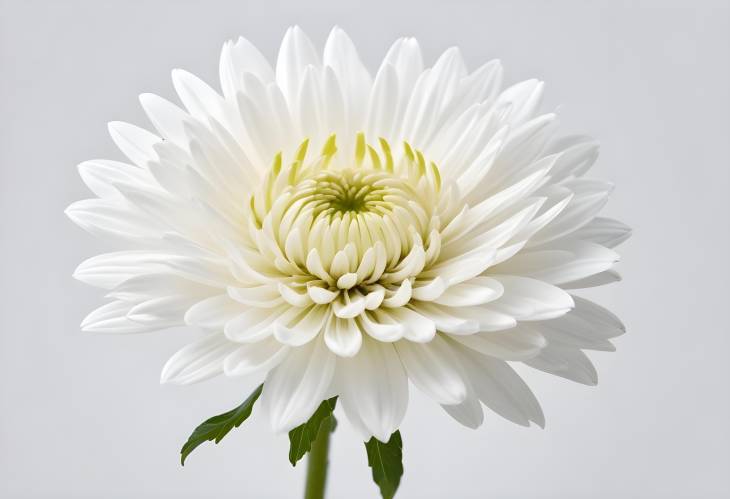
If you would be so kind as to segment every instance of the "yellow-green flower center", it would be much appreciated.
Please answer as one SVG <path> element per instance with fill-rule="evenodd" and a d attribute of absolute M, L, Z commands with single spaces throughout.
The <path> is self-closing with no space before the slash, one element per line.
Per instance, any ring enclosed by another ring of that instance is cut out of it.
<path fill-rule="evenodd" d="M 365 269 L 375 269 L 386 278 L 391 272 L 397 282 L 410 275 L 411 261 L 420 261 L 419 268 L 437 256 L 439 223 L 438 204 L 441 188 L 440 176 L 435 163 L 427 164 L 422 153 L 404 143 L 402 152 L 393 154 L 388 143 L 381 138 L 378 151 L 358 134 L 353 156 L 339 154 L 332 135 L 318 157 L 307 156 L 308 141 L 304 141 L 292 159 L 285 162 L 281 155 L 277 155 L 261 186 L 251 197 L 250 244 L 273 259 L 274 265 L 294 275 L 312 273 L 307 260 L 313 258 L 310 254 L 315 250 L 322 265 L 332 273 L 331 287 L 335 284 L 343 274 L 354 283 L 367 281 Z"/>
<path fill-rule="evenodd" d="M 348 212 L 355 214 L 388 209 L 388 203 L 383 200 L 388 191 L 384 185 L 377 185 L 378 181 L 384 179 L 386 174 L 347 169 L 337 172 L 323 171 L 314 178 L 302 182 L 301 187 L 307 189 L 314 183 L 314 191 L 311 202 L 315 204 L 315 214 L 333 217 L 341 216 Z"/>

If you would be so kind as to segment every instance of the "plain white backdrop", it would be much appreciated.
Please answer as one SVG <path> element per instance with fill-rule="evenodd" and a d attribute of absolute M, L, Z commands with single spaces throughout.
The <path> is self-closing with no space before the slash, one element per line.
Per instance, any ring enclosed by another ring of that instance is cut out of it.
<path fill-rule="evenodd" d="M 591 295 L 623 317 L 629 332 L 617 340 L 618 352 L 592 355 L 601 376 L 598 387 L 585 387 L 535 372 L 523 371 L 547 413 L 547 429 L 517 427 L 492 415 L 477 432 L 463 428 L 413 390 L 412 403 L 402 428 L 406 472 L 398 498 L 717 498 L 730 496 L 730 360 L 728 243 L 730 10 L 726 1 L 370 1 L 361 3 L 317 0 L 281 1 L 22 1 L 0 0 L 0 496 L 10 498 L 299 498 L 305 466 L 292 469 L 287 460 L 288 438 L 271 434 L 264 418 L 257 414 L 217 446 L 207 443 L 194 452 L 182 469 L 178 449 L 199 421 L 240 404 L 257 380 L 221 379 L 191 387 L 159 386 L 157 377 L 165 360 L 193 335 L 184 329 L 126 337 L 95 336 L 78 331 L 82 317 L 103 300 L 99 291 L 73 281 L 70 274 L 81 260 L 108 248 L 67 221 L 62 211 L 70 202 L 89 196 L 74 167 L 84 159 L 121 157 L 106 134 L 106 121 L 119 120 L 148 125 L 135 97 L 146 90 L 173 99 L 170 69 L 181 66 L 216 84 L 218 52 L 225 39 L 244 34 L 272 58 L 287 25 L 300 24 L 319 45 L 335 23 L 346 29 L 373 70 L 392 41 L 403 34 L 417 36 L 429 62 L 451 45 L 458 45 L 472 68 L 492 57 L 502 58 L 508 83 L 535 76 L 547 82 L 546 110 L 559 107 L 565 133 L 586 132 L 602 141 L 602 154 L 594 173 L 618 185 L 605 213 L 631 224 L 635 236 L 621 248 L 623 281 Z M 362 446 L 344 420 L 335 434 L 329 498 L 377 498 Z"/>

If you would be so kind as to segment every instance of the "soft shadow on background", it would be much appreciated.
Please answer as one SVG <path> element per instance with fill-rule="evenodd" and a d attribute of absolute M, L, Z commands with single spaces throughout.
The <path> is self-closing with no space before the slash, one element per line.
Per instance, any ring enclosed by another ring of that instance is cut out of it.
<path fill-rule="evenodd" d="M 471 69 L 494 56 L 503 59 L 508 83 L 535 76 L 547 82 L 545 110 L 559 107 L 565 133 L 586 132 L 602 141 L 602 155 L 593 173 L 618 185 L 605 213 L 633 225 L 635 236 L 621 248 L 623 281 L 591 295 L 624 318 L 629 333 L 617 340 L 618 352 L 593 354 L 601 376 L 598 387 L 585 387 L 535 372 L 524 372 L 547 413 L 547 429 L 519 428 L 492 415 L 477 432 L 461 427 L 415 391 L 403 429 L 406 474 L 398 498 L 718 498 L 730 495 L 730 419 L 728 306 L 729 114 L 730 13 L 727 2 L 517 1 L 371 1 L 358 4 L 344 1 L 20 1 L 0 0 L 0 392 L 0 496 L 11 498 L 298 498 L 305 467 L 291 468 L 287 460 L 288 438 L 270 434 L 267 421 L 257 415 L 217 446 L 202 445 L 181 469 L 177 451 L 192 429 L 205 418 L 238 405 L 257 381 L 224 378 L 191 387 L 158 386 L 163 361 L 193 335 L 184 329 L 127 337 L 95 336 L 78 331 L 81 318 L 103 300 L 99 291 L 70 279 L 80 260 L 109 248 L 66 220 L 62 210 L 72 201 L 89 196 L 74 167 L 84 159 L 121 157 L 106 134 L 106 121 L 121 120 L 149 126 L 135 97 L 146 90 L 174 99 L 169 70 L 180 66 L 216 85 L 218 52 L 225 39 L 244 34 L 272 58 L 287 25 L 298 23 L 321 45 L 334 23 L 346 29 L 373 71 L 395 37 L 418 36 L 428 62 L 451 45 L 459 45 Z M 335 433 L 330 498 L 376 498 L 362 445 L 344 421 Z"/>

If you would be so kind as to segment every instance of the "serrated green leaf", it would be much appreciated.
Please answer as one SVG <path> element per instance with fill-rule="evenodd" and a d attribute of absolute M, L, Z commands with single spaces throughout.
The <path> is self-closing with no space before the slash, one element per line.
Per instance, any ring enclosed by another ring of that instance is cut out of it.
<path fill-rule="evenodd" d="M 386 444 L 373 437 L 365 443 L 368 459 L 368 464 L 372 469 L 372 476 L 374 481 L 379 487 L 383 499 L 392 499 L 397 491 L 403 473 L 402 456 L 402 439 L 399 431 L 395 431 Z"/>
<path fill-rule="evenodd" d="M 253 408 L 254 404 L 261 394 L 263 388 L 263 384 L 258 386 L 242 404 L 232 410 L 208 419 L 199 425 L 193 432 L 181 449 L 181 463 L 184 467 L 185 460 L 190 453 L 198 446 L 206 441 L 215 441 L 216 444 L 229 433 L 232 428 L 240 426 L 250 415 Z"/>
<path fill-rule="evenodd" d="M 289 460 L 293 466 L 311 450 L 311 446 L 317 437 L 321 426 L 328 425 L 323 427 L 333 432 L 336 422 L 333 413 L 336 405 L 337 397 L 333 398 L 323 401 L 315 412 L 307 422 L 295 428 L 289 432 L 290 445 Z"/>

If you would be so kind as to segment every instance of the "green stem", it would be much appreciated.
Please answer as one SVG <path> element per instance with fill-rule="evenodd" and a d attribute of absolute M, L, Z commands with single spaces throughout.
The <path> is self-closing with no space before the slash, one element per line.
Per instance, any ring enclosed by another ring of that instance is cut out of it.
<path fill-rule="evenodd" d="M 331 416 L 321 424 L 316 438 L 312 444 L 311 449 L 308 454 L 307 463 L 307 472 L 304 499 L 324 499 L 326 486 L 327 474 L 329 461 L 328 460 L 330 435 L 334 430 L 336 423 L 333 416 Z"/>

